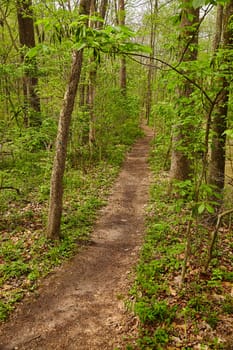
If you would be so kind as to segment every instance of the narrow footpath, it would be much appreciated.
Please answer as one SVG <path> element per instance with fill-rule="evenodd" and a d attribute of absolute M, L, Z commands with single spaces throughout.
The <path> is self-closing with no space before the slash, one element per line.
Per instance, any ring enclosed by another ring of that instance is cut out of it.
<path fill-rule="evenodd" d="M 44 279 L 38 291 L 33 296 L 27 297 L 20 304 L 8 321 L 0 327 L 0 350 L 57 350 L 101 350 L 126 349 L 126 343 L 125 339 L 137 330 L 137 320 L 125 308 L 124 299 L 132 283 L 132 272 L 137 261 L 144 234 L 144 227 L 145 207 L 147 203 L 150 175 L 147 162 L 150 142 L 153 136 L 151 131 L 145 127 L 145 137 L 137 141 L 125 160 L 121 171 L 109 197 L 107 206 L 101 210 L 89 244 L 85 247 L 73 258 Z"/>

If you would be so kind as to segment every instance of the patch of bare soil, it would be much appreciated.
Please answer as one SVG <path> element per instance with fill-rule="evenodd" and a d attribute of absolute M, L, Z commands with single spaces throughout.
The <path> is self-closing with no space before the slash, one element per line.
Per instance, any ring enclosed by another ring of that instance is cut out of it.
<path fill-rule="evenodd" d="M 136 143 L 127 157 L 109 198 L 108 204 L 101 212 L 97 222 L 89 245 L 85 247 L 70 261 L 58 269 L 43 281 L 36 295 L 24 299 L 8 322 L 1 326 L 0 343 L 0 350 L 20 349 L 45 350 L 55 349 L 82 350 L 125 349 L 124 338 L 136 332 L 137 320 L 125 308 L 123 299 L 130 287 L 131 279 L 131 273 L 137 261 L 139 251 L 144 233 L 144 209 L 148 199 L 148 191 L 150 174 L 147 163 L 149 144 L 152 137 L 151 131 L 146 129 L 146 136 Z"/>

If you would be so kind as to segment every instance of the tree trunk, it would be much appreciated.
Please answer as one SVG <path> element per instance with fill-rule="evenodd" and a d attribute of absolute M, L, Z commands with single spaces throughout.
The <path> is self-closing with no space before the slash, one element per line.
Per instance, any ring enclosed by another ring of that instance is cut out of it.
<path fill-rule="evenodd" d="M 127 75 L 126 62 L 126 58 L 124 57 L 121 58 L 120 77 L 120 87 L 123 95 L 126 96 L 127 82 Z M 118 14 L 118 24 L 124 26 L 125 24 L 125 0 L 119 0 L 118 7 L 119 5 Z"/>
<path fill-rule="evenodd" d="M 41 124 L 40 107 L 40 100 L 37 91 L 38 87 L 37 68 L 36 60 L 34 57 L 33 59 L 25 58 L 23 53 L 20 58 L 26 67 L 23 82 L 24 106 L 25 115 L 24 118 L 24 122 L 25 126 L 38 126 Z M 19 31 L 19 38 L 21 47 L 31 48 L 35 47 L 35 43 L 34 24 L 32 14 L 32 0 L 17 0 L 17 15 Z"/>
<path fill-rule="evenodd" d="M 89 75 L 88 96 L 88 108 L 90 116 L 89 131 L 89 144 L 90 158 L 92 158 L 93 154 L 93 148 L 95 141 L 95 124 L 96 120 L 94 110 L 95 90 L 97 71 L 97 65 L 96 60 L 94 55 L 94 53 L 90 59 L 90 70 Z M 96 0 L 91 0 L 91 5 L 90 14 L 93 15 L 97 12 L 96 5 Z M 95 28 L 98 24 L 92 21 L 88 24 L 91 28 Z"/>
<path fill-rule="evenodd" d="M 223 23 L 223 9 L 224 9 L 223 5 L 218 4 L 217 7 L 216 23 L 216 27 L 215 34 L 213 42 L 213 49 L 214 57 L 216 53 L 220 46 L 221 41 L 222 41 Z"/>
<path fill-rule="evenodd" d="M 155 1 L 154 5 L 152 0 L 150 1 L 151 11 L 151 18 L 150 39 L 150 45 L 151 49 L 150 58 L 150 63 L 148 68 L 147 77 L 147 86 L 146 101 L 145 106 L 146 104 L 146 117 L 147 123 L 149 126 L 150 120 L 151 109 L 152 99 L 152 92 L 153 78 L 154 74 L 153 73 L 155 68 L 153 66 L 154 59 L 155 53 L 155 42 L 156 28 L 156 24 L 155 22 L 157 18 L 158 12 L 158 0 L 155 0 Z"/>
<path fill-rule="evenodd" d="M 100 17 L 104 20 L 106 16 L 108 5 L 108 1 L 110 0 L 101 0 L 99 8 L 99 13 Z M 100 28 L 104 25 L 100 22 L 98 22 L 97 25 L 98 28 Z"/>
<path fill-rule="evenodd" d="M 93 147 L 95 143 L 96 137 L 96 117 L 94 109 L 95 99 L 95 91 L 96 85 L 97 71 L 98 67 L 97 64 L 96 59 L 93 54 L 91 58 L 90 63 L 91 69 L 89 75 L 88 99 L 88 106 L 90 115 L 89 136 L 89 142 L 90 156 L 92 159 L 93 151 Z M 98 12 L 99 15 L 104 21 L 105 17 L 107 8 L 108 0 L 101 0 L 100 6 Z M 100 29 L 103 25 L 101 21 L 99 21 L 95 23 L 90 24 L 94 27 L 94 26 Z M 92 8 L 92 12 L 94 13 L 97 11 L 96 6 L 96 1 L 92 0 L 93 1 Z"/>
<path fill-rule="evenodd" d="M 225 162 L 226 152 L 225 148 L 226 144 L 226 137 L 225 132 L 227 128 L 227 123 L 228 105 L 230 84 L 231 68 L 232 61 L 231 60 L 231 54 L 225 51 L 219 66 L 220 76 L 217 83 L 220 93 L 218 97 L 214 114 L 212 125 L 212 129 L 213 133 L 212 140 L 210 161 L 209 170 L 209 183 L 215 186 L 217 192 L 221 193 L 224 187 L 225 173 Z M 233 2 L 232 0 L 224 7 L 223 17 L 222 16 L 222 10 L 220 4 L 218 8 L 216 35 L 214 44 L 214 48 L 216 51 L 219 47 L 226 50 L 232 50 L 233 40 L 233 31 L 232 27 L 233 23 Z M 220 28 L 223 28 L 223 33 L 222 44 L 219 45 L 220 38 L 219 37 Z M 220 70 L 223 65 L 226 67 L 224 76 Z M 223 25 L 221 25 L 219 18 L 223 18 Z"/>
<path fill-rule="evenodd" d="M 50 200 L 48 218 L 47 237 L 51 239 L 58 239 L 60 236 L 60 229 L 62 213 L 63 189 L 63 177 L 65 169 L 65 165 L 68 139 L 71 117 L 73 110 L 78 86 L 80 78 L 83 58 L 83 50 L 73 52 L 73 57 L 70 76 L 66 91 L 64 96 L 63 105 L 60 113 L 55 154 L 51 179 Z M 80 14 L 88 15 L 90 10 L 90 0 L 81 0 L 80 5 Z"/>
<path fill-rule="evenodd" d="M 191 166 L 190 155 L 188 149 L 192 141 L 190 137 L 190 131 L 193 127 L 188 120 L 189 116 L 189 112 L 185 112 L 188 108 L 192 109 L 192 103 L 189 99 L 193 91 L 193 87 L 190 82 L 185 80 L 177 90 L 177 99 L 180 104 L 180 108 L 178 110 L 178 122 L 173 129 L 172 152 L 171 162 L 170 177 L 171 181 L 176 180 L 182 181 L 190 178 L 191 170 Z M 180 28 L 181 32 L 180 37 L 180 56 L 179 58 L 180 62 L 191 62 L 196 60 L 198 51 L 197 47 L 198 41 L 199 9 L 194 9 L 190 4 L 190 0 L 182 0 L 182 6 L 181 21 Z M 188 68 L 186 68 L 186 75 L 188 72 Z"/>
<path fill-rule="evenodd" d="M 88 99 L 88 107 L 90 115 L 89 132 L 89 143 L 90 155 L 91 159 L 93 155 L 93 148 L 95 143 L 96 135 L 96 125 L 95 127 L 96 121 L 96 117 L 94 109 L 95 93 L 96 78 L 97 74 L 97 69 L 95 60 L 92 57 L 91 64 L 94 65 L 89 74 L 89 80 Z"/>

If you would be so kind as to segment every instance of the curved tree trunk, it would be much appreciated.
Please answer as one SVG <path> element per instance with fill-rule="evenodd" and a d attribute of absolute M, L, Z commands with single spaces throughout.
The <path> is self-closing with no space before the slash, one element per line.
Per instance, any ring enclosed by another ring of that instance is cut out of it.
<path fill-rule="evenodd" d="M 56 148 L 51 179 L 50 199 L 48 216 L 47 237 L 51 239 L 58 239 L 60 236 L 60 229 L 62 213 L 63 191 L 63 177 L 65 169 L 66 156 L 68 139 L 71 117 L 73 111 L 76 95 L 81 73 L 83 58 L 83 50 L 73 52 L 73 57 L 70 76 L 64 97 L 63 104 L 60 114 L 56 144 Z M 90 0 L 81 0 L 80 5 L 80 14 L 88 15 L 90 10 Z"/>

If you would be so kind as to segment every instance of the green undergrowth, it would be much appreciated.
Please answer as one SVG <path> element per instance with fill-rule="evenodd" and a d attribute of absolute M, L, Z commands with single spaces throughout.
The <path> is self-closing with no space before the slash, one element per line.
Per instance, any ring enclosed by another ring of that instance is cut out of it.
<path fill-rule="evenodd" d="M 212 227 L 198 219 L 192 226 L 192 241 L 191 254 L 183 286 L 180 285 L 185 250 L 188 215 L 184 206 L 177 205 L 177 200 L 168 195 L 168 173 L 161 168 L 157 153 L 153 151 L 151 157 L 151 166 L 154 178 L 150 192 L 150 202 L 147 208 L 146 234 L 136 271 L 136 278 L 126 305 L 135 313 L 139 321 L 139 327 L 138 336 L 131 339 L 128 343 L 126 350 L 156 350 L 221 349 L 230 350 L 232 345 L 233 327 L 233 297 L 232 293 L 233 279 L 232 230 L 223 228 L 210 267 L 207 272 L 203 272 L 203 265 L 206 258 L 207 244 Z"/>
<path fill-rule="evenodd" d="M 9 208 L 4 219 L 5 230 L 3 232 L 1 239 L 1 248 L 0 283 L 2 289 L 0 307 L 0 319 L 4 320 L 16 302 L 20 300 L 26 291 L 35 289 L 37 280 L 41 277 L 49 273 L 54 267 L 59 265 L 65 260 L 71 257 L 77 250 L 80 247 L 87 242 L 99 209 L 106 203 L 107 195 L 110 187 L 118 172 L 119 166 L 110 166 L 104 163 L 89 170 L 88 174 L 81 171 L 70 169 L 67 173 L 65 180 L 64 213 L 62 221 L 62 239 L 58 242 L 49 241 L 44 234 L 44 230 L 46 223 L 47 205 L 47 201 L 36 202 L 35 200 L 20 206 Z"/>
<path fill-rule="evenodd" d="M 137 137 L 142 135 L 141 131 L 134 125 L 134 132 L 127 140 L 127 144 L 119 144 L 108 151 L 103 160 L 95 160 L 91 163 L 88 159 L 74 166 L 68 156 L 67 168 L 64 180 L 63 214 L 61 231 L 62 235 L 61 241 L 53 242 L 45 238 L 45 230 L 47 219 L 49 188 L 53 151 L 44 151 L 26 152 L 16 159 L 4 159 L 0 174 L 4 180 L 4 187 L 0 192 L 0 206 L 1 210 L 0 227 L 1 232 L 0 241 L 0 286 L 1 290 L 0 311 L 0 320 L 5 320 L 18 301 L 26 294 L 36 290 L 39 279 L 45 276 L 56 267 L 76 253 L 83 245 L 87 244 L 99 209 L 105 205 L 109 191 L 118 173 L 126 152 Z"/>

